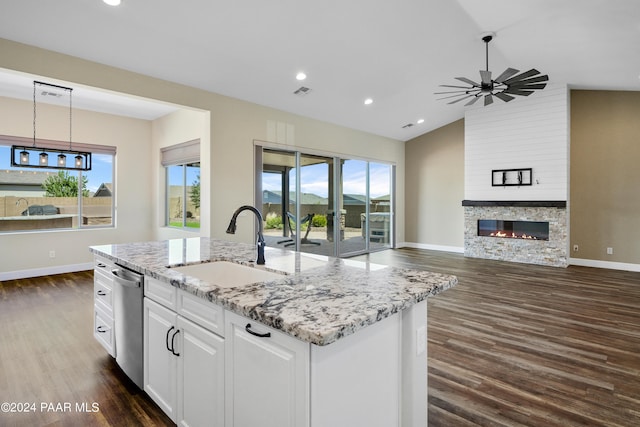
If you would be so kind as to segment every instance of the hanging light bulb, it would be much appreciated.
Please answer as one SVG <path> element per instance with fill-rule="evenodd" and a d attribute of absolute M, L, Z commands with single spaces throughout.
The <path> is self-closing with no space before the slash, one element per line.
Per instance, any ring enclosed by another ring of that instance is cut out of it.
<path fill-rule="evenodd" d="M 83 164 L 83 156 L 79 155 L 75 156 L 75 167 L 78 168 L 82 168 Z"/>
<path fill-rule="evenodd" d="M 47 153 L 43 151 L 39 156 L 39 161 L 40 165 L 48 165 L 48 155 Z"/>
<path fill-rule="evenodd" d="M 66 156 L 63 154 L 59 154 L 57 157 L 57 162 L 58 166 L 63 167 L 67 166 L 66 165 Z"/>
<path fill-rule="evenodd" d="M 28 165 L 29 163 L 29 153 L 25 150 L 24 150 L 20 152 L 20 164 L 24 165 Z"/>

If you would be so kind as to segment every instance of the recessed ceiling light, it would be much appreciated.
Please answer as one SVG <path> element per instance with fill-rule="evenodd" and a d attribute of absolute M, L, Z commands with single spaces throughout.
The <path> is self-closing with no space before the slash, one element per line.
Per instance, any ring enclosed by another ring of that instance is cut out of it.
<path fill-rule="evenodd" d="M 364 100 L 364 104 L 366 105 L 369 105 L 373 103 L 373 99 L 372 98 L 368 98 Z"/>
<path fill-rule="evenodd" d="M 121 4 L 121 0 L 103 0 L 104 3 L 111 6 L 117 6 Z"/>
<path fill-rule="evenodd" d="M 421 119 L 417 120 L 417 123 L 420 124 L 424 123 L 424 119 Z"/>
<path fill-rule="evenodd" d="M 296 74 L 296 79 L 300 81 L 305 80 L 307 76 L 304 72 L 300 72 Z"/>

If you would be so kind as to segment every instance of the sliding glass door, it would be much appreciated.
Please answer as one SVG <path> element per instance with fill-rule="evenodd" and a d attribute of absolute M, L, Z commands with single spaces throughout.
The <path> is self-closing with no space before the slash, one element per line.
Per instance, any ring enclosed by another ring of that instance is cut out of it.
<path fill-rule="evenodd" d="M 265 224 L 265 236 L 268 246 L 294 249 L 303 252 L 332 256 L 350 256 L 393 246 L 393 213 L 392 195 L 393 185 L 393 166 L 379 163 L 266 148 L 256 146 L 257 183 L 256 204 L 261 205 Z"/>

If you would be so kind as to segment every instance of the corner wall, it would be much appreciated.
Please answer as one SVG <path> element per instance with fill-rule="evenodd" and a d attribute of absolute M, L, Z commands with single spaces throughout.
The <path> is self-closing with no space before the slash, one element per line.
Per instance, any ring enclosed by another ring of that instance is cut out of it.
<path fill-rule="evenodd" d="M 571 257 L 574 264 L 640 271 L 640 192 L 637 187 L 640 182 L 640 92 L 571 90 L 571 211 L 570 215 L 571 231 Z M 613 254 L 607 255 L 606 247 L 613 247 Z M 573 245 L 578 245 L 579 251 L 573 251 Z"/>
<path fill-rule="evenodd" d="M 406 239 L 405 246 L 457 252 L 462 252 L 464 244 L 464 214 L 461 202 L 464 197 L 464 121 L 462 119 L 408 141 L 405 146 L 406 168 L 405 186 L 406 190 L 406 222 L 405 227 Z"/>

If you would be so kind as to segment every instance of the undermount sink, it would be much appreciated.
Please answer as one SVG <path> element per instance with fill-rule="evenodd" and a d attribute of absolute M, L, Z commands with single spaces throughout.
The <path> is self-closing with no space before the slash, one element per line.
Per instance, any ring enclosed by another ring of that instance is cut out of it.
<path fill-rule="evenodd" d="M 227 261 L 218 261 L 170 268 L 181 273 L 224 288 L 243 286 L 255 283 L 282 279 L 283 275 L 276 273 Z"/>

